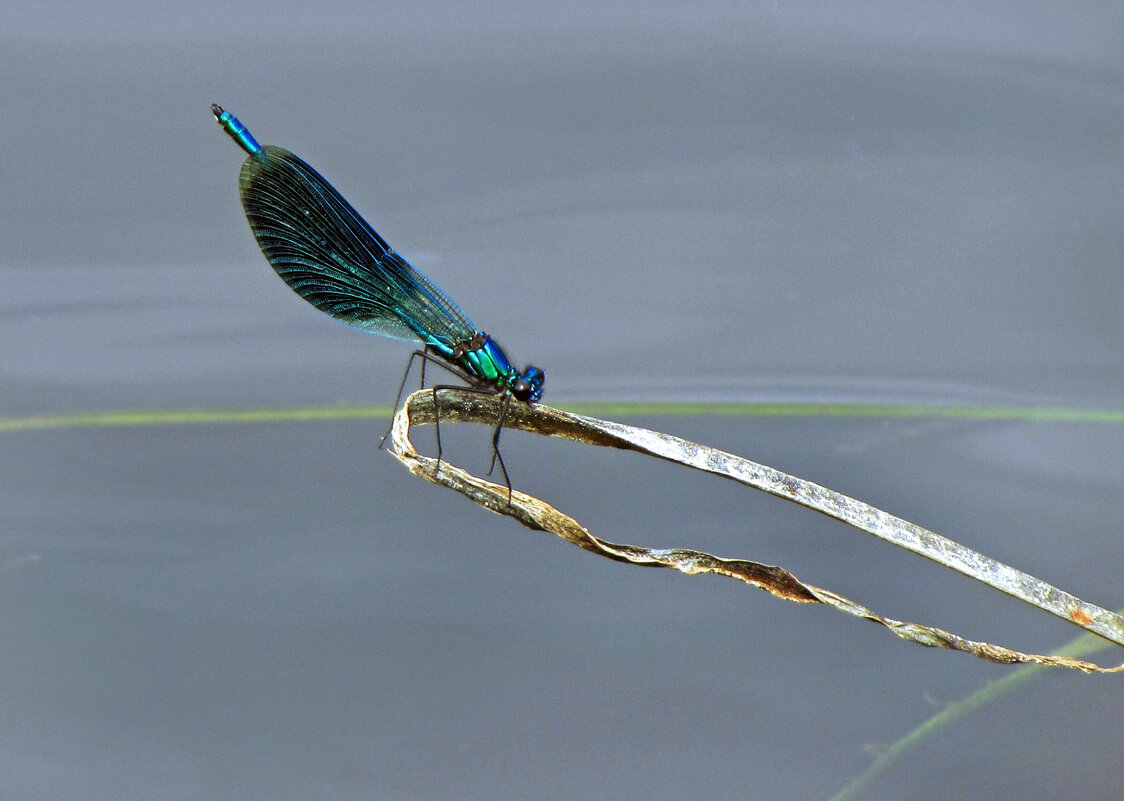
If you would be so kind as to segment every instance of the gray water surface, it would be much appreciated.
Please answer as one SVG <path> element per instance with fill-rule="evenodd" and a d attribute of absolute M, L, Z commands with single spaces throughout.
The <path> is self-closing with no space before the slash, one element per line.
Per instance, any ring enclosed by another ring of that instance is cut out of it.
<path fill-rule="evenodd" d="M 831 10 L 815 4 L 322 4 L 314 11 L 219 3 L 167 8 L 140 0 L 111 11 L 85 3 L 14 4 L 0 32 L 0 215 L 0 418 L 84 412 L 389 404 L 410 348 L 335 324 L 296 297 L 271 273 L 249 234 L 236 197 L 241 154 L 212 121 L 210 102 L 231 108 L 263 142 L 289 147 L 324 173 L 396 248 L 449 292 L 518 361 L 547 369 L 545 401 L 674 400 L 856 401 L 1120 408 L 1124 390 L 1122 10 L 1116 5 L 874 3 Z M 881 629 L 823 609 L 787 604 L 731 582 L 613 564 L 479 509 L 409 475 L 376 447 L 384 420 L 0 432 L 0 797 L 16 799 L 536 799 L 829 798 L 890 742 L 1012 669 L 905 644 Z M 1112 609 L 1121 606 L 1124 434 L 1118 424 L 647 416 L 628 420 L 742 454 L 866 500 Z M 775 564 L 887 614 L 1032 652 L 1056 649 L 1078 629 L 807 511 L 663 463 L 505 432 L 504 451 L 516 486 L 542 495 L 612 541 L 706 550 Z M 933 737 L 869 789 L 867 799 L 1073 797 L 1119 801 L 1120 679 L 1053 672 Z M 488 431 L 448 427 L 446 447 L 460 465 L 486 469 Z"/>

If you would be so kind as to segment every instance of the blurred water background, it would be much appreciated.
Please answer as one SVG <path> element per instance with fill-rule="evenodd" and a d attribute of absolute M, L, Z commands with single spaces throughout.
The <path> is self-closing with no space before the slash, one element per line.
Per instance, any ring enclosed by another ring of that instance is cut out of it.
<path fill-rule="evenodd" d="M 208 104 L 227 106 L 264 142 L 290 148 L 318 168 L 396 248 L 449 292 L 517 360 L 546 368 L 546 403 L 693 400 L 933 403 L 1120 409 L 1123 395 L 1124 13 L 1117 4 L 887 3 L 319 3 L 315 10 L 271 4 L 13 3 L 0 28 L 0 213 L 0 417 L 107 411 L 389 404 L 410 348 L 337 325 L 295 297 L 266 266 L 243 221 L 235 183 L 242 154 L 215 125 Z M 828 797 L 926 717 L 1012 669 L 905 645 L 877 628 L 717 581 L 621 567 L 518 527 L 412 478 L 376 448 L 383 420 L 0 432 L 0 796 L 13 799 L 552 798 Z M 639 416 L 634 421 L 760 460 L 879 505 L 1112 609 L 1120 605 L 1124 438 L 1120 423 Z M 805 511 L 657 463 L 507 433 L 504 449 L 513 478 L 615 541 L 693 547 L 775 563 L 890 615 L 1027 650 L 1050 651 L 1078 630 Z M 1120 680 L 1054 673 L 928 741 L 925 750 L 872 785 L 867 798 L 959 799 L 1008 793 L 1118 800 Z M 448 431 L 453 457 L 470 468 L 485 466 L 487 431 Z"/>

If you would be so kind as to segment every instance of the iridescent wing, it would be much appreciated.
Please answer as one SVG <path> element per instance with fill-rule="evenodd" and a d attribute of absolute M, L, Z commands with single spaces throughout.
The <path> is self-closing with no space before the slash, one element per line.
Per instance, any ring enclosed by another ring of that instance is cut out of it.
<path fill-rule="evenodd" d="M 442 290 L 398 255 L 334 188 L 316 170 L 292 153 L 280 147 L 266 146 L 248 156 L 241 169 L 239 181 L 242 204 L 257 243 L 278 275 L 298 294 L 320 310 L 356 328 L 392 338 L 438 344 L 448 348 L 471 339 L 476 330 L 467 316 Z"/>

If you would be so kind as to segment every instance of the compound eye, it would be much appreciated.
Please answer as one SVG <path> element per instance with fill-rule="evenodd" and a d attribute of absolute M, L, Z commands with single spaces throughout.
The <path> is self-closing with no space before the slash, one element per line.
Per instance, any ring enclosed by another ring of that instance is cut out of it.
<path fill-rule="evenodd" d="M 520 378 L 513 382 L 510 388 L 511 393 L 517 400 L 525 402 L 529 401 L 532 393 L 532 386 L 527 380 Z"/>

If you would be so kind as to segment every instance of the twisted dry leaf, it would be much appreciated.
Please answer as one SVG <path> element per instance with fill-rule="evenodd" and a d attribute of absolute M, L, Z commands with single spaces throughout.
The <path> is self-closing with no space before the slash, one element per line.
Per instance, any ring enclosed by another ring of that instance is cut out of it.
<path fill-rule="evenodd" d="M 752 461 L 659 432 L 570 413 L 539 404 L 511 403 L 504 418 L 504 427 L 575 440 L 589 444 L 633 450 L 724 477 L 811 508 L 940 563 L 1067 620 L 1120 645 L 1124 645 L 1124 617 L 1081 600 L 1042 581 L 893 515 L 821 486 Z M 939 628 L 887 618 L 834 592 L 803 583 L 783 568 L 741 559 L 725 559 L 691 549 L 657 549 L 613 543 L 596 537 L 576 521 L 540 499 L 518 491 L 508 489 L 475 476 L 446 462 L 419 454 L 408 438 L 411 425 L 434 424 L 434 391 L 423 389 L 411 395 L 394 417 L 391 452 L 415 475 L 456 490 L 489 510 L 515 518 L 529 528 L 551 532 L 577 546 L 610 559 L 640 565 L 672 568 L 688 574 L 712 573 L 738 579 L 789 601 L 826 604 L 843 612 L 881 624 L 901 638 L 925 646 L 959 650 L 992 662 L 1066 667 L 1088 672 L 1124 672 L 1124 664 L 1109 668 L 1066 656 L 1029 654 L 987 643 L 969 640 Z M 467 422 L 495 424 L 503 397 L 443 388 L 440 394 L 440 423 Z"/>

